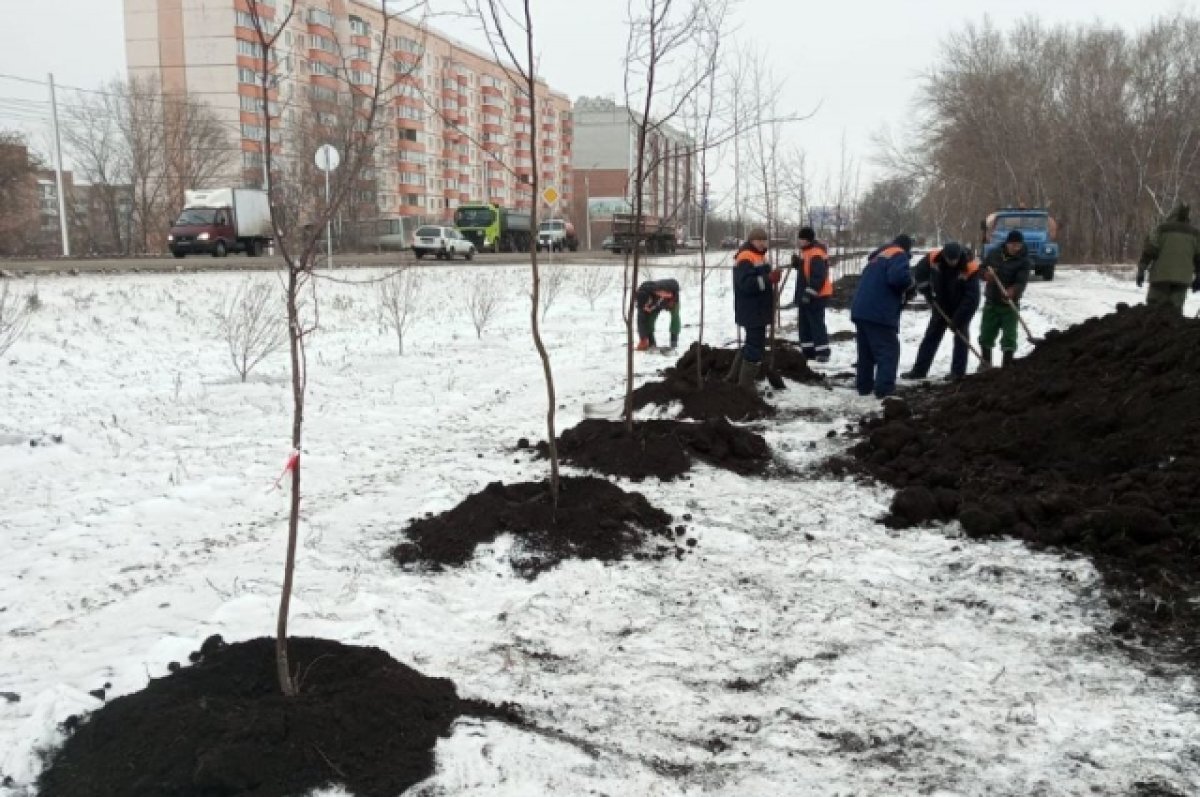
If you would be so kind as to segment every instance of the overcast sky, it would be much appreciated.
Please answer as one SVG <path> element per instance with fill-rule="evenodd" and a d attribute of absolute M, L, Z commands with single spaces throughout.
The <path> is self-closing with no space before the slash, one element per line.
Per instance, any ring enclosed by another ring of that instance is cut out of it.
<path fill-rule="evenodd" d="M 843 135 L 852 154 L 865 163 L 871 157 L 870 134 L 887 124 L 899 135 L 921 123 L 911 112 L 921 76 L 937 58 L 937 44 L 969 22 L 981 22 L 986 14 L 1000 26 L 1034 14 L 1051 23 L 1097 21 L 1131 30 L 1146 26 L 1155 16 L 1196 9 L 1194 4 L 1170 0 L 1006 0 L 1002 3 L 970 0 L 743 0 L 736 3 L 732 25 L 738 38 L 764 50 L 778 76 L 786 82 L 781 107 L 796 114 L 819 106 L 818 117 L 790 129 L 789 142 L 804 148 L 818 173 L 835 168 Z M 124 72 L 122 0 L 0 0 L 4 23 L 0 39 L 0 73 L 42 80 L 52 71 L 61 84 L 90 88 Z M 535 0 L 534 11 L 542 73 L 553 86 L 570 95 L 621 95 L 627 0 Z M 0 128 L 20 123 L 38 130 L 46 127 L 21 109 L 37 112 L 37 106 L 13 105 L 10 99 L 44 100 L 45 89 L 0 78 Z M 435 25 L 470 42 L 480 42 L 477 26 L 465 20 L 446 20 Z M 461 10 L 460 0 L 432 0 L 434 10 Z M 48 135 L 34 131 L 33 146 L 43 148 Z"/>

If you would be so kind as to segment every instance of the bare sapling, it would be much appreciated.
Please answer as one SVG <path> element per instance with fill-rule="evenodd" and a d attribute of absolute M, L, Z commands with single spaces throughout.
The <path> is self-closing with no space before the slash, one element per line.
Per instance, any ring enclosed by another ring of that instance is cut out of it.
<path fill-rule="evenodd" d="M 561 264 L 552 264 L 542 269 L 541 275 L 540 297 L 541 319 L 544 322 L 549 310 L 566 286 L 567 282 L 567 274 L 566 267 Z"/>
<path fill-rule="evenodd" d="M 576 281 L 580 294 L 588 301 L 590 309 L 594 310 L 597 301 L 612 287 L 613 279 L 613 271 L 608 267 L 591 267 L 581 270 Z"/>
<path fill-rule="evenodd" d="M 532 0 L 521 0 L 515 13 L 501 0 L 476 0 L 476 12 L 482 23 L 494 56 L 504 69 L 518 96 L 527 99 L 530 117 L 534 126 L 544 122 L 539 99 Z M 530 274 L 531 280 L 530 327 L 532 339 L 542 367 L 547 399 L 546 423 L 549 466 L 551 503 L 557 512 L 560 482 L 556 427 L 556 389 L 550 357 L 541 332 L 539 310 L 544 314 L 553 298 L 541 309 L 542 275 L 539 266 L 538 246 L 531 246 Z M 539 227 L 540 175 L 540 149 L 537 134 L 530 137 L 530 162 L 534 165 L 529 182 L 531 190 L 530 229 L 536 233 Z M 476 321 L 477 333 L 482 334 L 482 326 Z M 473 318 L 481 317 L 473 307 Z M 562 289 L 560 285 L 554 288 L 555 295 Z M 493 298 L 499 295 L 498 289 L 493 289 Z"/>
<path fill-rule="evenodd" d="M 278 311 L 281 305 L 277 287 L 265 282 L 246 281 L 226 297 L 221 307 L 219 321 L 222 335 L 226 343 L 231 361 L 242 383 L 246 382 L 251 372 L 268 357 L 282 349 L 287 342 L 287 328 Z"/>
<path fill-rule="evenodd" d="M 467 294 L 467 304 L 475 331 L 480 339 L 491 322 L 502 303 L 502 287 L 496 274 L 489 272 L 472 281 Z"/>
<path fill-rule="evenodd" d="M 282 95 L 277 67 L 288 58 L 278 58 L 278 44 L 299 9 L 281 4 L 276 15 L 275 0 L 248 0 L 246 6 L 255 42 L 262 57 L 256 58 L 257 96 L 264 123 L 258 149 L 262 157 L 263 180 L 269 196 L 275 245 L 283 262 L 280 278 L 284 288 L 292 394 L 291 453 L 287 461 L 290 493 L 286 550 L 276 629 L 276 674 L 282 694 L 294 698 L 301 688 L 289 662 L 288 629 L 301 515 L 302 450 L 308 370 L 307 341 L 320 327 L 316 266 L 323 251 L 322 240 L 327 223 L 346 205 L 352 216 L 358 205 L 352 200 L 364 192 L 364 181 L 377 164 L 377 151 L 387 121 L 383 109 L 396 97 L 398 87 L 414 85 L 418 66 L 396 62 L 390 33 L 392 22 L 423 9 L 419 2 L 399 10 L 388 0 L 380 0 L 381 24 L 373 39 L 378 46 L 368 49 L 370 71 L 352 64 L 364 54 L 336 35 L 332 41 L 339 65 L 330 67 L 332 102 L 309 96 L 309 107 L 300 115 L 310 123 L 300 130 L 338 147 L 342 165 L 329 176 L 329 191 L 314 192 L 312 175 L 276 167 L 312 163 L 312 149 L 292 150 L 293 157 L 275 158 L 297 141 L 280 141 Z"/>
<path fill-rule="evenodd" d="M 385 326 L 395 333 L 400 357 L 404 355 L 404 338 L 417 319 L 421 307 L 423 271 L 410 266 L 391 275 L 379 284 L 379 296 L 381 316 Z"/>
<path fill-rule="evenodd" d="M 16 342 L 26 330 L 30 316 L 30 302 L 11 289 L 9 281 L 4 281 L 0 286 L 0 356 L 4 355 Z"/>

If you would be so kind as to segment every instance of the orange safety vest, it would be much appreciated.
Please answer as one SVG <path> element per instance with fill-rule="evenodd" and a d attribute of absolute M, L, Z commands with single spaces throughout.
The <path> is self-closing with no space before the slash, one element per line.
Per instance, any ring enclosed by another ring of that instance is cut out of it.
<path fill-rule="evenodd" d="M 676 296 L 672 292 L 665 290 L 656 290 L 653 294 L 650 300 L 643 309 L 647 313 L 653 312 L 655 309 L 662 308 L 670 309 L 675 305 Z"/>
<path fill-rule="evenodd" d="M 974 276 L 980 270 L 980 262 L 976 259 L 972 259 L 965 267 L 960 278 L 966 280 Z M 940 247 L 930 251 L 928 255 L 932 268 L 937 258 L 943 251 Z"/>
<path fill-rule="evenodd" d="M 899 246 L 889 246 L 878 253 L 874 259 L 883 258 L 890 258 L 899 254 L 904 254 L 905 250 Z"/>
<path fill-rule="evenodd" d="M 825 258 L 827 262 L 827 271 L 825 283 L 818 293 L 818 297 L 827 298 L 833 296 L 833 285 L 832 276 L 828 269 L 828 252 L 825 246 L 817 244 L 801 250 L 803 269 L 806 285 L 811 281 L 811 265 L 812 259 L 819 255 Z"/>
<path fill-rule="evenodd" d="M 735 266 L 740 262 L 744 260 L 749 260 L 752 266 L 758 266 L 763 264 L 766 259 L 765 253 L 760 253 L 751 248 L 746 248 L 735 253 L 734 258 Z"/>

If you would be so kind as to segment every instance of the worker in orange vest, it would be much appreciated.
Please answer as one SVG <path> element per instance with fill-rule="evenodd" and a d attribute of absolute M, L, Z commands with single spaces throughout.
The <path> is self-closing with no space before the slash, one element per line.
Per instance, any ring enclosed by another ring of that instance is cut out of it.
<path fill-rule="evenodd" d="M 828 299 L 833 295 L 833 281 L 830 271 L 827 246 L 818 240 L 812 227 L 802 227 L 798 235 L 798 252 L 792 256 L 791 266 L 795 271 L 797 279 L 794 299 L 791 305 L 799 307 L 799 338 L 802 351 L 806 358 L 822 363 L 829 362 L 831 352 L 825 316 Z"/>

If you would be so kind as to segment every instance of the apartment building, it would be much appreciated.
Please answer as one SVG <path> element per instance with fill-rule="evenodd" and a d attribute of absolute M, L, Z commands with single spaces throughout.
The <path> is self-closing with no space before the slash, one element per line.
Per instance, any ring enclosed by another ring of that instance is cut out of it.
<path fill-rule="evenodd" d="M 633 185 L 636 172 L 637 126 L 629 109 L 610 99 L 582 97 L 574 105 L 574 144 L 571 168 L 571 217 L 580 223 L 585 219 L 585 245 L 590 239 L 592 248 L 599 248 L 603 238 L 611 231 L 611 217 L 614 212 L 627 211 L 633 207 Z M 643 206 L 645 214 L 672 222 L 684 234 L 698 223 L 695 190 L 695 146 L 691 138 L 666 124 L 651 132 L 646 149 L 647 176 L 644 183 Z"/>
<path fill-rule="evenodd" d="M 380 54 L 384 59 L 382 81 L 388 88 L 372 168 L 366 170 L 351 199 L 361 218 L 446 220 L 460 203 L 487 201 L 510 207 L 528 207 L 533 200 L 530 184 L 536 167 L 543 185 L 555 185 L 569 202 L 573 131 L 570 99 L 541 82 L 537 93 L 538 119 L 532 118 L 528 97 L 514 85 L 505 70 L 488 54 L 410 20 L 391 18 L 386 27 L 378 4 L 364 0 L 257 0 L 257 7 L 278 40 L 271 58 L 272 85 L 269 90 L 274 163 L 307 158 L 345 120 L 358 124 L 350 108 L 350 84 L 370 90 Z M 126 51 L 129 75 L 156 78 L 166 91 L 206 99 L 233 133 L 240 156 L 239 170 L 229 178 L 240 185 L 260 185 L 263 179 L 264 125 L 260 80 L 262 61 L 246 0 L 125 0 Z M 533 163 L 533 141 L 538 143 L 538 163 Z"/>

